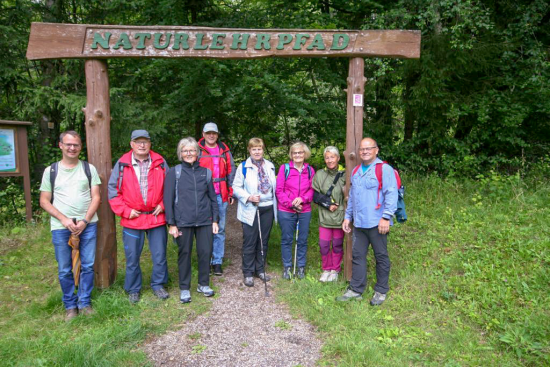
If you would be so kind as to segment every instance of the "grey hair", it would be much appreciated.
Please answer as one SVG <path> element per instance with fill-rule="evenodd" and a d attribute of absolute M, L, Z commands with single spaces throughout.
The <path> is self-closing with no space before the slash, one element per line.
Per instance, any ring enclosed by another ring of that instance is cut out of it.
<path fill-rule="evenodd" d="M 339 160 L 340 156 L 339 151 L 337 147 L 333 146 L 328 146 L 324 149 L 323 156 L 324 158 L 326 154 L 326 153 L 330 153 L 336 155 L 338 158 Z"/>
<path fill-rule="evenodd" d="M 177 154 L 178 160 L 183 161 L 183 158 L 181 154 L 181 150 L 185 147 L 190 146 L 194 147 L 198 155 L 200 149 L 198 144 L 196 140 L 192 137 L 187 137 L 180 140 L 177 147 Z"/>

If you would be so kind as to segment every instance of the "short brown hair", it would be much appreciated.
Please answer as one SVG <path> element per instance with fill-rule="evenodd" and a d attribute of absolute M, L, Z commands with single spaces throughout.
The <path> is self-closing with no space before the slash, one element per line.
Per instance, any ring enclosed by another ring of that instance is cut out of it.
<path fill-rule="evenodd" d="M 254 147 L 258 147 L 259 146 L 263 148 L 261 149 L 265 149 L 265 145 L 263 140 L 260 138 L 254 137 L 249 140 L 247 149 L 249 150 Z"/>
<path fill-rule="evenodd" d="M 66 131 L 61 133 L 59 137 L 59 141 L 62 142 L 63 142 L 63 140 L 64 136 L 69 135 L 70 135 L 77 138 L 82 142 L 82 138 L 81 137 L 76 131 L 72 130 L 68 130 Z"/>

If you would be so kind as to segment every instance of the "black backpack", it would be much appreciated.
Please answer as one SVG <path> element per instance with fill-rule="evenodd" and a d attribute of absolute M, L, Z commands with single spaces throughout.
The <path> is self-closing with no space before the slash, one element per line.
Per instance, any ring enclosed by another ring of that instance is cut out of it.
<path fill-rule="evenodd" d="M 55 182 L 58 172 L 58 166 L 59 162 L 54 162 L 50 167 L 50 174 L 51 194 L 51 198 L 50 203 L 54 204 L 53 203 L 54 197 L 54 192 Z M 91 182 L 92 180 L 90 166 L 88 162 L 86 161 L 80 161 L 82 162 L 84 171 L 88 180 L 90 191 L 91 189 Z"/>

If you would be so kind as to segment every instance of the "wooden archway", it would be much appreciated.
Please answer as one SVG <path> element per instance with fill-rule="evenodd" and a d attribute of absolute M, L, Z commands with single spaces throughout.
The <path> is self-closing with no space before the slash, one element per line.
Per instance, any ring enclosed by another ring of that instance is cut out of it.
<path fill-rule="evenodd" d="M 251 59 L 271 57 L 346 57 L 350 59 L 347 83 L 347 122 L 345 159 L 347 168 L 351 168 L 358 164 L 358 149 L 363 133 L 364 62 L 364 57 L 420 58 L 420 31 L 398 30 L 312 30 L 260 29 L 218 29 L 201 27 L 81 25 L 48 23 L 32 23 L 26 58 L 33 60 L 72 58 L 86 59 L 85 66 L 87 89 L 87 103 L 85 108 L 88 155 L 90 161 L 97 169 L 102 181 L 107 183 L 112 167 L 110 128 L 110 109 L 107 58 L 179 58 L 184 57 L 226 59 Z M 95 270 L 97 287 L 106 287 L 112 284 L 117 276 L 115 218 L 108 204 L 107 185 L 101 187 L 101 202 L 98 212 L 99 220 Z M 351 278 L 351 238 L 347 236 L 344 267 L 347 280 Z M 348 169 L 346 191 L 348 193 L 350 169 Z"/>

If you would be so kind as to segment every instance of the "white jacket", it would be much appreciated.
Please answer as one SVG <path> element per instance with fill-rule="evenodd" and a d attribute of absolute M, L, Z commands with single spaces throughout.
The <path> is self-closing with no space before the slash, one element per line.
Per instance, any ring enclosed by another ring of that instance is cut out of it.
<path fill-rule="evenodd" d="M 236 169 L 236 174 L 232 186 L 233 192 L 233 196 L 238 199 L 237 219 L 242 222 L 252 226 L 254 223 L 257 208 L 254 204 L 247 201 L 250 196 L 259 194 L 258 189 L 258 169 L 252 162 L 250 156 L 246 161 L 238 165 Z M 276 223 L 277 221 L 277 204 L 275 192 L 276 188 L 276 179 L 274 166 L 271 162 L 264 158 L 264 169 L 268 175 L 269 180 L 272 186 L 274 217 Z M 243 164 L 245 165 L 246 171 L 246 179 L 243 174 Z"/>

